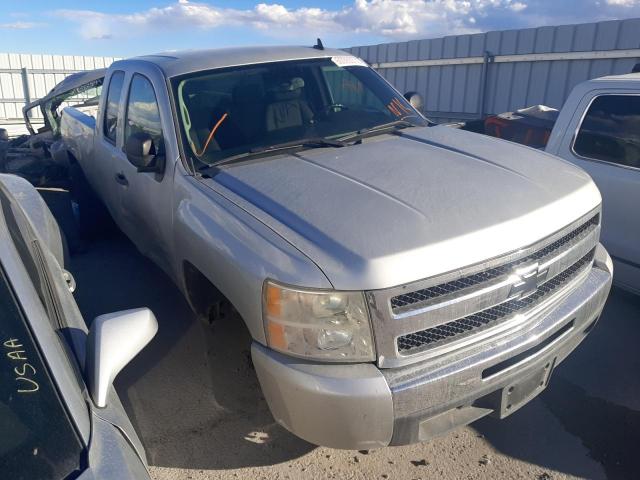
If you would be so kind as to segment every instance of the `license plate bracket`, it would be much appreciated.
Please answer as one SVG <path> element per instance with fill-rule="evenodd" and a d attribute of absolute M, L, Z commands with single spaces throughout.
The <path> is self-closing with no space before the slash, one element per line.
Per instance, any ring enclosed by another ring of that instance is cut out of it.
<path fill-rule="evenodd" d="M 547 361 L 542 368 L 524 379 L 506 386 L 502 389 L 499 413 L 501 419 L 507 417 L 527 403 L 545 389 L 547 385 L 556 362 L 556 357 Z"/>

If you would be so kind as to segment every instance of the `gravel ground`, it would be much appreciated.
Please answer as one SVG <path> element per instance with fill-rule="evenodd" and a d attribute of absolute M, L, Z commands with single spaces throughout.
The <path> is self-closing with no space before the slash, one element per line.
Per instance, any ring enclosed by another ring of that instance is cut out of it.
<path fill-rule="evenodd" d="M 72 270 L 78 283 L 77 299 L 87 321 L 101 313 L 147 305 L 155 311 L 160 327 L 157 337 L 122 373 L 116 383 L 123 402 L 146 447 L 153 479 L 220 479 L 253 478 L 285 479 L 328 478 L 351 479 L 501 478 L 552 479 L 568 478 L 621 479 L 640 477 L 640 462 L 636 450 L 640 443 L 640 298 L 614 290 L 600 324 L 578 350 L 555 371 L 548 390 L 506 420 L 485 419 L 424 444 L 359 452 L 319 448 L 298 439 L 274 422 L 263 398 L 250 362 L 248 335 L 240 321 L 228 321 L 211 329 L 197 323 L 183 298 L 171 281 L 117 232 L 72 258 Z"/>

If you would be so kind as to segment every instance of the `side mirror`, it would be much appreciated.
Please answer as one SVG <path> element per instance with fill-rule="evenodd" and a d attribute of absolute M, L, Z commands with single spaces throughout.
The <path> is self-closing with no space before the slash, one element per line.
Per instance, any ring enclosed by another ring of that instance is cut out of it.
<path fill-rule="evenodd" d="M 142 132 L 137 132 L 126 138 L 124 150 L 129 161 L 137 168 L 138 172 L 161 172 L 164 165 L 161 157 L 156 150 L 153 139 L 148 133 Z"/>
<path fill-rule="evenodd" d="M 424 104 L 422 96 L 417 92 L 413 91 L 404 94 L 405 99 L 417 110 L 422 113 L 422 109 Z"/>
<path fill-rule="evenodd" d="M 155 335 L 158 329 L 157 321 L 152 311 L 147 308 L 141 308 L 112 313 L 98 316 L 95 320 L 89 331 L 87 342 L 85 369 L 91 395 L 96 405 L 101 408 L 106 406 L 108 390 L 117 375 L 149 342 Z"/>

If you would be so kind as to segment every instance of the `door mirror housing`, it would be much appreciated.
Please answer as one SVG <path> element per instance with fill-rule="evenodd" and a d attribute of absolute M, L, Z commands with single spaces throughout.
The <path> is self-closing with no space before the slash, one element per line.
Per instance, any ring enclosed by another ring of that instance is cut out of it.
<path fill-rule="evenodd" d="M 88 332 L 85 366 L 85 371 L 91 395 L 96 406 L 102 408 L 106 406 L 109 388 L 118 374 L 149 342 L 155 335 L 158 329 L 157 321 L 152 311 L 147 308 L 139 308 L 97 316 Z"/>
<path fill-rule="evenodd" d="M 148 133 L 142 132 L 136 132 L 126 138 L 124 150 L 128 160 L 136 167 L 138 172 L 154 172 L 161 173 L 164 167 L 164 158 L 158 154 L 154 141 Z"/>
<path fill-rule="evenodd" d="M 413 91 L 411 91 L 404 94 L 405 99 L 417 110 L 422 113 L 422 110 L 424 105 L 422 96 L 417 92 Z"/>

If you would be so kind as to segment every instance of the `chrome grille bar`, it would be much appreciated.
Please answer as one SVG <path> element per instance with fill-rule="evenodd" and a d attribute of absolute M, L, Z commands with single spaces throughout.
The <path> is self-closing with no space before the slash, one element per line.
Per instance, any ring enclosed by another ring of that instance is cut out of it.
<path fill-rule="evenodd" d="M 446 340 L 456 339 L 467 334 L 477 332 L 481 329 L 490 327 L 497 322 L 522 313 L 532 306 L 536 305 L 571 281 L 592 262 L 595 248 L 567 269 L 544 283 L 531 295 L 521 299 L 513 299 L 477 313 L 431 328 L 398 337 L 397 343 L 399 352 L 405 355 L 428 346 L 434 346 Z"/>
<path fill-rule="evenodd" d="M 479 288 L 482 284 L 503 276 L 508 275 L 519 265 L 538 260 L 543 261 L 556 253 L 561 249 L 568 249 L 573 244 L 577 243 L 596 229 L 599 224 L 599 212 L 574 230 L 559 239 L 527 256 L 499 266 L 464 277 L 430 287 L 396 296 L 390 299 L 393 313 L 398 314 L 419 308 L 424 303 L 443 296 L 450 295 L 470 287 Z"/>
<path fill-rule="evenodd" d="M 412 283 L 387 289 L 365 292 L 373 325 L 379 366 L 383 368 L 402 366 L 449 353 L 515 329 L 523 328 L 553 305 L 558 299 L 567 294 L 585 278 L 590 268 L 588 259 L 598 244 L 600 232 L 600 209 L 598 208 L 565 228 L 534 244 L 482 263 Z M 417 292 L 428 292 L 425 296 L 409 297 Z M 515 306 L 522 307 L 516 313 Z M 542 295 L 551 286 L 555 287 Z"/>

